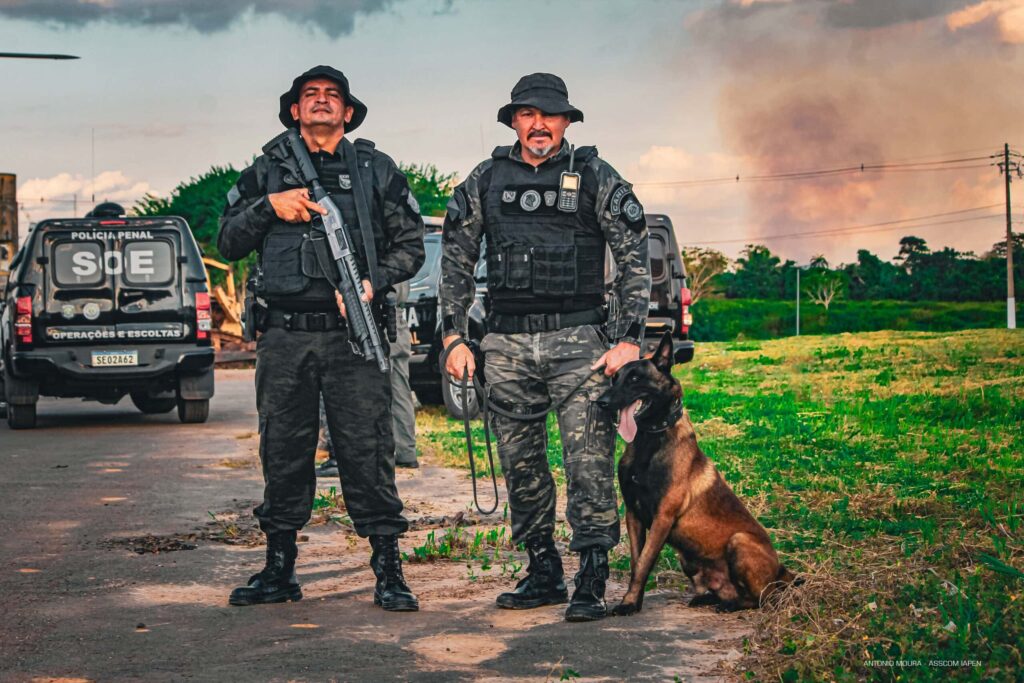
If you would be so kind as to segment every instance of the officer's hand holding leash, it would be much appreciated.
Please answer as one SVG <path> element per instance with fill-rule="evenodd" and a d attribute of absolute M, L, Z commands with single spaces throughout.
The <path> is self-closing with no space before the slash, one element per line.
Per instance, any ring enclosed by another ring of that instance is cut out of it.
<path fill-rule="evenodd" d="M 309 198 L 309 191 L 305 188 L 298 188 L 268 195 L 268 199 L 277 216 L 288 223 L 302 223 L 311 221 L 310 210 L 323 215 L 327 215 L 327 210 Z"/>
<path fill-rule="evenodd" d="M 619 343 L 611 349 L 607 351 L 591 366 L 591 370 L 597 370 L 604 364 L 604 374 L 609 377 L 615 375 L 625 364 L 639 359 L 640 349 L 638 345 L 631 342 L 624 341 Z"/>
<path fill-rule="evenodd" d="M 446 354 L 445 371 L 451 376 L 460 381 L 465 378 L 472 382 L 476 367 L 474 355 L 468 346 L 460 344 Z M 443 340 L 443 347 L 447 352 L 452 344 L 462 338 L 457 335 L 450 335 Z"/>

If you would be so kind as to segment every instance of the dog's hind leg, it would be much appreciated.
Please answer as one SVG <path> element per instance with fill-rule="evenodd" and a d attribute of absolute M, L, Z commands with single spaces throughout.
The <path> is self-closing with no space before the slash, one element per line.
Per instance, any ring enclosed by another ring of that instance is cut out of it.
<path fill-rule="evenodd" d="M 779 564 L 778 559 L 770 545 L 766 546 L 764 541 L 746 532 L 737 532 L 731 537 L 727 545 L 726 556 L 728 565 L 729 579 L 736 588 L 735 609 L 745 609 L 758 607 L 771 591 L 771 586 L 777 579 L 779 572 Z"/>
<path fill-rule="evenodd" d="M 676 521 L 675 516 L 668 511 L 680 509 L 678 505 L 664 504 L 655 517 L 651 528 L 646 535 L 645 543 L 633 568 L 630 584 L 626 594 L 618 606 L 613 609 L 613 614 L 620 616 L 632 614 L 640 610 L 646 583 L 670 532 Z"/>

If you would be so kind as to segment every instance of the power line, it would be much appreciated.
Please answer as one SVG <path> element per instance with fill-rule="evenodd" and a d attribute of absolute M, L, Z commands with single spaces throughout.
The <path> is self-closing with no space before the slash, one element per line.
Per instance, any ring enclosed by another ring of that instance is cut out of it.
<path fill-rule="evenodd" d="M 974 208 L 882 222 L 862 225 L 828 229 L 766 235 L 753 237 L 717 240 L 695 241 L 686 241 L 687 245 L 726 244 L 735 243 L 750 243 L 761 240 L 782 239 L 811 236 L 839 236 L 862 233 L 882 232 L 895 230 L 928 228 L 933 226 L 984 220 L 1002 216 L 1002 214 L 992 214 L 984 216 L 965 217 L 946 221 L 938 221 L 920 225 L 905 225 L 931 219 L 965 214 L 998 207 L 1002 204 L 994 204 Z"/>
<path fill-rule="evenodd" d="M 927 161 L 885 162 L 870 164 L 849 165 L 831 168 L 802 170 L 745 176 L 739 175 L 687 180 L 639 182 L 633 185 L 637 187 L 698 186 L 745 182 L 758 182 L 782 180 L 793 180 L 829 176 L 837 176 L 870 172 L 913 172 L 939 170 L 963 170 L 983 167 L 990 164 L 983 164 L 967 166 L 962 165 L 970 162 L 994 159 L 999 155 L 993 155 L 973 156 Z M 962 164 L 957 167 L 952 164 Z"/>

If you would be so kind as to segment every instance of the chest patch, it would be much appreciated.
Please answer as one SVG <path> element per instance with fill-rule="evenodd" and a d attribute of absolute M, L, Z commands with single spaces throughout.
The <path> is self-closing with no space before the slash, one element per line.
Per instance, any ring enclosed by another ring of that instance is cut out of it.
<path fill-rule="evenodd" d="M 352 183 L 351 178 L 349 174 L 339 174 L 339 185 L 342 190 L 350 190 L 352 187 Z"/>
<path fill-rule="evenodd" d="M 535 211 L 541 205 L 541 198 L 540 194 L 537 190 L 531 189 L 524 192 L 523 193 L 520 198 L 520 205 L 523 210 L 529 212 Z"/>
<path fill-rule="evenodd" d="M 557 200 L 557 189 L 549 185 L 534 185 L 516 185 L 506 186 L 501 192 L 501 213 L 508 215 L 553 215 L 558 213 L 556 206 Z"/>

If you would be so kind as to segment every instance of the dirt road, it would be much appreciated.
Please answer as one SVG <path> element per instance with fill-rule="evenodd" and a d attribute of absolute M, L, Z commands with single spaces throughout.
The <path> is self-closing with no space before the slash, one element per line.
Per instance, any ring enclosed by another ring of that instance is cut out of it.
<path fill-rule="evenodd" d="M 142 417 L 127 400 L 114 407 L 68 400 L 41 402 L 39 429 L 15 432 L 0 426 L 0 608 L 0 680 L 386 681 L 519 680 L 719 680 L 728 674 L 749 628 L 744 617 L 688 608 L 677 589 L 651 592 L 640 615 L 588 624 L 565 624 L 560 606 L 512 613 L 492 607 L 495 594 L 511 585 L 512 560 L 486 565 L 445 560 L 406 563 L 406 575 L 423 606 L 417 614 L 390 614 L 373 607 L 368 544 L 345 525 L 343 510 L 303 531 L 298 570 L 306 599 L 293 604 L 240 608 L 227 606 L 228 592 L 262 566 L 263 551 L 248 512 L 261 495 L 251 371 L 220 371 L 209 423 L 181 426 L 174 415 Z M 463 472 L 427 465 L 417 471 L 400 471 L 399 486 L 415 529 L 402 542 L 410 555 L 432 533 L 439 539 L 453 516 L 468 511 L 469 483 Z M 608 586 L 612 601 L 625 591 L 621 579 Z"/>

